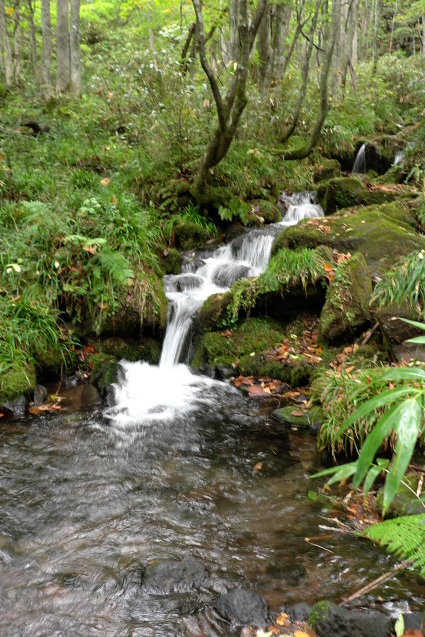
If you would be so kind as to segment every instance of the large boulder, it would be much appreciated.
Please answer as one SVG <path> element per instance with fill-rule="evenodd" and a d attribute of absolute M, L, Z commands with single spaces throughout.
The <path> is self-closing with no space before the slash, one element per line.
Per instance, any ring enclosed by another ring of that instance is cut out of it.
<path fill-rule="evenodd" d="M 269 611 L 266 601 L 259 595 L 252 591 L 241 589 L 235 589 L 225 594 L 221 594 L 215 602 L 214 607 L 218 614 L 230 623 L 240 626 L 246 626 L 265 627 L 269 620 Z"/>
<path fill-rule="evenodd" d="M 405 319 L 417 321 L 422 321 L 421 316 L 411 308 L 406 305 L 386 305 L 381 307 L 376 311 L 375 316 L 379 323 L 380 329 L 383 335 L 385 344 L 395 361 L 402 362 L 408 362 L 412 359 L 425 362 L 425 349 L 423 345 L 406 342 L 407 340 L 420 335 L 424 335 L 422 331 L 400 319 Z"/>
<path fill-rule="evenodd" d="M 330 214 L 340 209 L 361 205 L 381 204 L 386 202 L 390 202 L 400 197 L 400 191 L 398 187 L 393 187 L 387 186 L 384 188 L 367 184 L 359 177 L 352 176 L 350 177 L 337 177 L 325 182 L 320 183 L 317 189 L 317 194 L 319 202 L 323 208 L 325 214 Z"/>
<path fill-rule="evenodd" d="M 335 159 L 329 159 L 322 157 L 319 164 L 315 166 L 313 173 L 313 181 L 316 183 L 329 180 L 341 176 L 341 164 Z"/>
<path fill-rule="evenodd" d="M 14 417 L 22 417 L 26 415 L 30 395 L 34 390 L 36 386 L 36 373 L 34 365 L 29 362 L 22 366 L 9 368 L 0 373 L 0 409 Z"/>
<path fill-rule="evenodd" d="M 372 280 L 370 270 L 362 253 L 358 252 L 339 266 L 332 282 L 327 291 L 326 300 L 322 310 L 318 327 L 318 335 L 321 340 L 331 343 L 340 343 L 351 339 L 367 326 L 371 319 L 369 306 L 372 293 Z"/>
<path fill-rule="evenodd" d="M 369 613 L 359 612 L 353 612 L 336 605 L 333 602 L 324 601 L 314 604 L 310 613 L 309 621 L 319 637 L 390 637 L 392 632 L 390 620 L 383 614 L 376 612 Z"/>
<path fill-rule="evenodd" d="M 425 238 L 413 229 L 411 222 L 411 212 L 408 204 L 404 201 L 398 204 L 375 206 L 369 206 L 359 210 L 354 209 L 345 211 L 323 219 L 306 220 L 283 231 L 276 240 L 273 251 L 283 247 L 294 249 L 302 247 L 315 248 L 322 245 L 327 246 L 340 252 L 361 252 L 373 275 L 380 275 L 389 269 L 398 259 L 411 253 L 425 248 Z"/>

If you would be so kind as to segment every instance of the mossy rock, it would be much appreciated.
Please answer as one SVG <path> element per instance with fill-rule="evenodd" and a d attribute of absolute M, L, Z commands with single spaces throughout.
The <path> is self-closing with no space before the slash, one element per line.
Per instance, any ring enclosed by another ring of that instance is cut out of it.
<path fill-rule="evenodd" d="M 199 248 L 205 245 L 208 238 L 206 231 L 196 223 L 190 222 L 180 223 L 175 228 L 176 245 L 184 251 Z"/>
<path fill-rule="evenodd" d="M 338 177 L 319 184 L 317 191 L 318 200 L 326 214 L 330 214 L 341 209 L 361 205 L 381 204 L 385 202 L 389 202 L 400 197 L 400 192 L 396 188 L 392 189 L 388 187 L 384 189 L 377 187 L 367 187 L 363 180 L 357 177 Z"/>
<path fill-rule="evenodd" d="M 126 340 L 115 337 L 112 337 L 102 342 L 100 348 L 102 353 L 112 355 L 118 360 L 124 359 L 131 362 L 144 361 L 153 364 L 158 364 L 161 356 L 161 346 L 157 340 L 150 338 L 146 338 L 139 342 L 132 340 Z"/>
<path fill-rule="evenodd" d="M 111 384 L 116 382 L 118 378 L 119 360 L 113 355 L 103 353 L 99 353 L 90 357 L 90 361 L 92 366 L 91 381 L 98 391 L 100 396 L 104 401 L 108 396 L 108 389 Z"/>
<path fill-rule="evenodd" d="M 46 349 L 41 349 L 34 352 L 34 358 L 42 376 L 47 377 L 56 377 L 60 376 L 62 366 L 64 361 L 60 353 L 56 350 L 52 348 L 44 348 Z"/>
<path fill-rule="evenodd" d="M 232 299 L 231 293 L 227 292 L 228 293 L 212 295 L 206 299 L 198 313 L 197 322 L 198 327 L 202 332 L 215 330 L 225 318 L 227 306 L 228 306 Z"/>
<path fill-rule="evenodd" d="M 410 212 L 407 216 L 408 222 L 396 220 L 388 214 L 388 206 L 369 206 L 362 209 L 346 211 L 321 220 L 320 224 L 312 223 L 307 220 L 285 230 L 278 236 L 275 242 L 275 249 L 286 247 L 293 249 L 304 247 L 313 249 L 320 245 L 324 245 L 341 252 L 362 252 L 373 275 L 381 275 L 386 271 L 400 258 L 425 247 L 425 239 L 410 226 Z M 404 201 L 399 210 L 403 211 Z M 325 227 L 325 231 L 320 226 Z"/>
<path fill-rule="evenodd" d="M 33 363 L 27 362 L 24 366 L 20 366 L 15 368 L 10 368 L 5 371 L 0 372 L 0 406 L 6 403 L 11 403 L 16 399 L 23 395 L 27 395 L 34 391 L 36 384 L 36 371 Z"/>
<path fill-rule="evenodd" d="M 259 199 L 250 201 L 251 210 L 257 218 L 262 218 L 264 223 L 276 223 L 281 221 L 282 217 L 281 212 L 277 205 L 268 200 L 263 199 Z"/>
<path fill-rule="evenodd" d="M 325 181 L 341 176 L 341 164 L 335 159 L 329 159 L 322 157 L 319 164 L 314 168 L 313 175 L 313 179 L 314 183 Z"/>
<path fill-rule="evenodd" d="M 357 253 L 348 260 L 343 262 L 338 268 L 334 280 L 328 288 L 325 305 L 322 310 L 318 327 L 318 335 L 320 340 L 331 343 L 336 343 L 350 340 L 366 327 L 371 318 L 369 306 L 372 293 L 372 283 L 371 274 L 364 257 L 361 253 Z"/>
<path fill-rule="evenodd" d="M 163 271 L 165 275 L 174 274 L 178 274 L 181 272 L 182 262 L 182 257 L 179 251 L 175 248 L 169 248 L 160 252 L 160 266 Z"/>
<path fill-rule="evenodd" d="M 406 474 L 402 481 L 406 484 L 401 484 L 385 515 L 385 518 L 392 518 L 410 515 L 420 514 L 424 512 L 423 504 L 418 499 L 415 494 L 418 488 L 419 478 L 417 474 Z M 383 516 L 383 505 L 384 489 L 383 487 L 378 490 L 375 503 L 376 508 Z"/>
<path fill-rule="evenodd" d="M 296 405 L 290 405 L 283 408 L 278 409 L 272 412 L 273 417 L 279 421 L 285 428 L 291 428 L 295 427 L 300 430 L 307 431 L 313 434 L 317 434 L 325 418 L 321 407 L 315 406 L 308 410 L 304 411 L 303 415 L 298 415 L 302 413 Z"/>
<path fill-rule="evenodd" d="M 309 617 L 309 622 L 319 637 L 390 637 L 392 633 L 392 627 L 390 619 L 384 614 L 377 612 L 368 612 L 350 611 L 329 601 L 321 601 L 313 605 Z"/>

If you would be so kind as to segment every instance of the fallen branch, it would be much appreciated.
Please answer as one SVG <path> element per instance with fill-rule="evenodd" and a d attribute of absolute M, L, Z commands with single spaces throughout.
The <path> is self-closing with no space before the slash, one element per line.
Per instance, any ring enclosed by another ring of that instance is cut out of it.
<path fill-rule="evenodd" d="M 391 570 L 376 579 L 360 589 L 348 597 L 343 599 L 343 601 L 338 605 L 343 606 L 348 603 L 358 599 L 378 586 L 392 578 L 397 571 L 403 569 L 408 568 L 413 563 L 409 560 L 405 560 L 397 565 Z"/>

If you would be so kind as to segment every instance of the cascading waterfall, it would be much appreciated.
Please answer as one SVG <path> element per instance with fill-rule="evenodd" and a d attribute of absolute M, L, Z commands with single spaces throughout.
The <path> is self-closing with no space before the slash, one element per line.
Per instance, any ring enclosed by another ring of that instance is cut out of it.
<path fill-rule="evenodd" d="M 352 169 L 352 173 L 366 174 L 366 156 L 365 152 L 366 148 L 366 144 L 362 144 L 356 156 Z"/>
<path fill-rule="evenodd" d="M 292 195 L 282 194 L 280 205 L 286 212 L 281 222 L 249 231 L 226 245 L 210 251 L 202 251 L 192 254 L 179 275 L 164 276 L 164 288 L 170 305 L 166 332 L 159 367 L 154 367 L 147 364 L 122 362 L 124 380 L 115 386 L 116 406 L 110 410 L 110 416 L 124 423 L 142 418 L 152 420 L 174 416 L 182 412 L 186 413 L 198 403 L 207 400 L 205 390 L 217 381 L 192 375 L 189 368 L 180 363 L 190 337 L 190 330 L 195 316 L 206 299 L 213 294 L 224 293 L 240 278 L 260 275 L 267 268 L 274 239 L 281 230 L 301 220 L 324 216 L 323 208 L 315 202 L 315 192 L 305 192 Z"/>

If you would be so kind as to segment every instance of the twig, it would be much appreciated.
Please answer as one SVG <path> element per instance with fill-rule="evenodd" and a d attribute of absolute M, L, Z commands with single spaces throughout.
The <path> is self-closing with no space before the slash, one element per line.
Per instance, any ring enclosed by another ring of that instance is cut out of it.
<path fill-rule="evenodd" d="M 322 546 L 321 545 L 310 542 L 309 543 L 309 538 L 305 538 L 306 541 L 311 545 L 321 549 L 322 550 L 332 553 L 333 553 L 333 551 Z"/>
<path fill-rule="evenodd" d="M 393 577 L 396 571 L 409 567 L 413 563 L 409 560 L 405 560 L 397 565 L 391 570 L 376 579 L 360 589 L 348 597 L 343 599 L 343 601 L 338 605 L 342 606 L 361 597 L 375 588 Z"/>
<path fill-rule="evenodd" d="M 323 525 L 318 525 L 320 529 L 325 530 L 332 531 L 332 532 L 345 534 L 354 535 L 354 531 L 353 531 L 349 529 L 340 528 L 330 527 Z"/>
<path fill-rule="evenodd" d="M 420 498 L 422 490 L 424 479 L 423 475 L 421 475 L 419 480 L 418 487 L 416 492 L 416 496 L 419 498 Z"/>
<path fill-rule="evenodd" d="M 375 322 L 377 323 L 366 333 L 366 335 L 361 343 L 361 345 L 365 345 L 370 339 L 372 335 L 376 330 L 379 326 L 379 322 Z"/>

